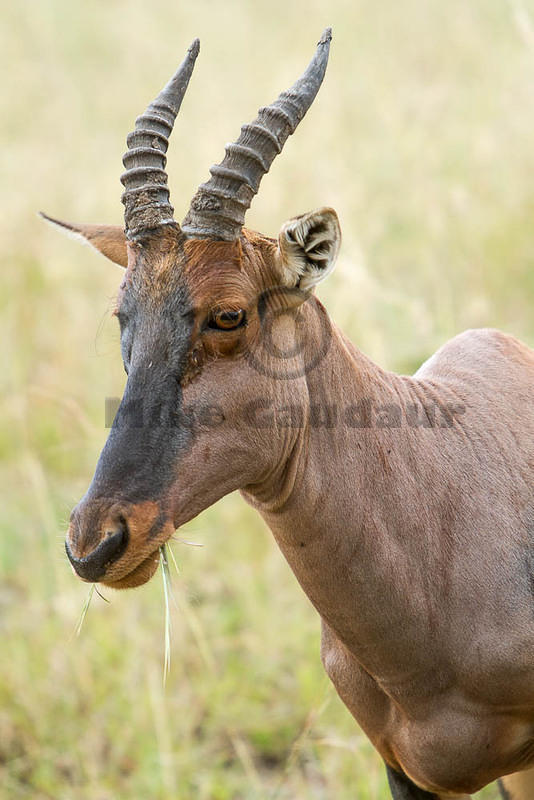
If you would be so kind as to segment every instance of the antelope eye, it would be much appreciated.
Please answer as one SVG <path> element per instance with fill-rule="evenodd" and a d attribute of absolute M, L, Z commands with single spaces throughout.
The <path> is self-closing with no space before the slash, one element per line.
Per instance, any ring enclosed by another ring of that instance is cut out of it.
<path fill-rule="evenodd" d="M 226 330 L 231 330 L 239 327 L 244 324 L 246 317 L 245 312 L 242 308 L 238 310 L 226 311 L 222 310 L 212 311 L 208 319 L 208 327 L 213 329 Z"/>

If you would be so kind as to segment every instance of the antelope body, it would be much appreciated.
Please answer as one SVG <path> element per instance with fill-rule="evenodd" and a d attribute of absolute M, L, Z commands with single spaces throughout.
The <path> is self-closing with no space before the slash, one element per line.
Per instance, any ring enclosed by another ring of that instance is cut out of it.
<path fill-rule="evenodd" d="M 522 800 L 534 797 L 534 648 L 534 352 L 510 336 L 491 330 L 468 331 L 447 343 L 412 377 L 398 376 L 378 368 L 341 334 L 313 294 L 314 286 L 332 270 L 341 239 L 336 213 L 326 208 L 289 220 L 276 241 L 243 228 L 244 216 L 263 175 L 313 101 L 324 76 L 331 36 L 327 29 L 305 74 L 247 127 L 196 195 L 181 227 L 173 220 L 164 168 L 167 140 L 198 55 L 198 42 L 193 43 L 179 71 L 136 123 L 125 158 L 125 228 L 53 222 L 78 234 L 125 269 L 117 304 L 123 358 L 128 377 L 124 396 L 88 492 L 74 510 L 66 542 L 67 555 L 80 578 L 119 588 L 141 585 L 156 572 L 158 549 L 176 529 L 228 492 L 238 489 L 266 520 L 295 575 L 322 618 L 322 661 L 337 691 L 385 761 L 394 800 L 465 797 L 503 775 L 502 796 Z"/>

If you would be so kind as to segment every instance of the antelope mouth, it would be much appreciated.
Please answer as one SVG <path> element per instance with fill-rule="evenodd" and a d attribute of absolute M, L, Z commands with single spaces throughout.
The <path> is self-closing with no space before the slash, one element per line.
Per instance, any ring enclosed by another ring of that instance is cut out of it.
<path fill-rule="evenodd" d="M 65 545 L 66 553 L 76 575 L 87 583 L 99 583 L 107 587 L 121 589 L 138 587 L 150 580 L 157 570 L 160 560 L 160 547 L 174 534 L 175 526 L 170 518 L 155 501 L 145 501 L 137 504 L 129 503 L 105 503 L 84 499 L 73 511 Z"/>

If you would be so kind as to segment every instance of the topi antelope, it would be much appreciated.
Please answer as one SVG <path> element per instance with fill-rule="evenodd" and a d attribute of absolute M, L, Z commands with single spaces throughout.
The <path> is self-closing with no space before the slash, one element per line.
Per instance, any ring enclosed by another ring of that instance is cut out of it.
<path fill-rule="evenodd" d="M 181 226 L 174 222 L 165 169 L 168 140 L 200 48 L 195 40 L 175 76 L 136 122 L 124 159 L 125 228 L 56 222 L 125 268 L 117 303 L 123 361 L 128 377 L 124 395 L 89 489 L 72 514 L 65 550 L 75 571 L 83 579 L 121 589 L 147 582 L 157 569 L 159 549 L 178 527 L 228 493 L 238 489 L 267 522 L 300 584 L 322 618 L 322 663 L 341 697 L 385 761 L 394 800 L 464 798 L 502 775 L 501 793 L 510 800 L 533 800 L 534 788 L 534 352 L 510 336 L 493 330 L 471 330 L 450 340 L 411 377 L 394 375 L 375 365 L 342 335 L 314 295 L 314 287 L 332 271 L 341 241 L 336 212 L 326 207 L 288 220 L 275 240 L 243 228 L 245 215 L 265 173 L 314 100 L 326 71 L 331 32 L 326 30 L 303 77 L 245 127 L 196 194 Z"/>

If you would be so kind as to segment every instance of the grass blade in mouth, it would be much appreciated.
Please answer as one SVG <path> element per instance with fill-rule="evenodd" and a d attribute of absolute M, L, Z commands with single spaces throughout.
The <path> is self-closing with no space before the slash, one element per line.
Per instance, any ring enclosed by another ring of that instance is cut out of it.
<path fill-rule="evenodd" d="M 99 590 L 96 584 L 93 584 L 95 590 L 98 596 L 105 602 L 109 604 L 111 602 L 107 598 L 103 596 L 101 592 Z"/>
<path fill-rule="evenodd" d="M 166 544 L 165 547 L 167 547 L 167 552 L 170 553 L 171 558 L 177 574 L 179 574 L 180 571 L 177 564 L 173 550 L 169 542 L 168 547 Z"/>
<path fill-rule="evenodd" d="M 80 634 L 86 615 L 90 605 L 95 588 L 95 584 L 91 584 L 90 588 L 80 615 L 75 631 L 75 635 L 77 638 Z"/>
<path fill-rule="evenodd" d="M 169 596 L 171 592 L 170 583 L 170 574 L 167 556 L 167 548 L 165 544 L 160 547 L 160 563 L 162 571 L 162 575 L 165 607 L 165 648 L 164 661 L 163 682 L 164 686 L 170 669 L 171 654 L 170 635 L 170 615 Z"/>

